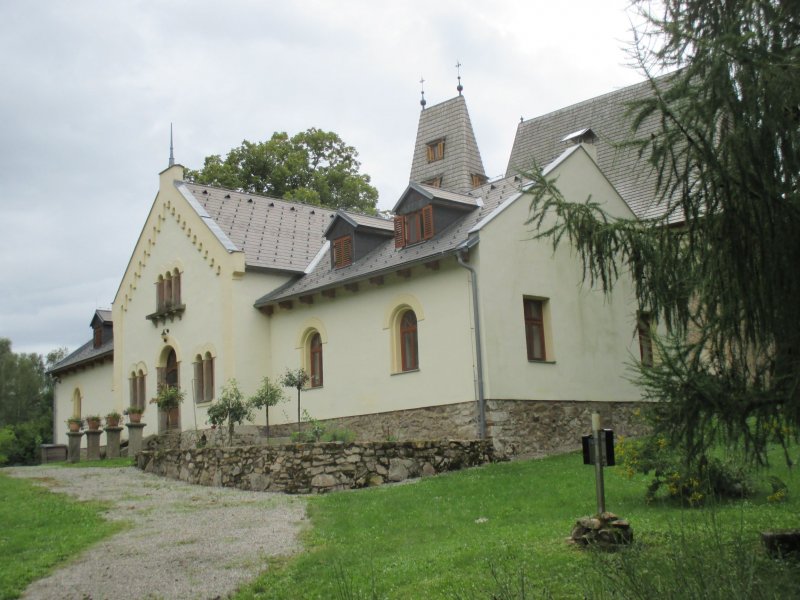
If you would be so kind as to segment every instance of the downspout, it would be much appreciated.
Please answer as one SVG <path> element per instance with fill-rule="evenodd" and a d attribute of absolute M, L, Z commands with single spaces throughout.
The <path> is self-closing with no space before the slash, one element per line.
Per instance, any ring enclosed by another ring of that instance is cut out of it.
<path fill-rule="evenodd" d="M 467 264 L 462 258 L 464 253 L 468 253 L 468 249 L 463 249 L 455 254 L 459 264 L 470 272 L 470 279 L 472 295 L 473 313 L 475 328 L 475 339 L 477 382 L 477 399 L 479 419 L 479 436 L 481 440 L 486 438 L 485 402 L 484 395 L 483 372 L 483 366 L 480 323 L 478 300 L 478 286 L 477 273 L 475 269 Z"/>

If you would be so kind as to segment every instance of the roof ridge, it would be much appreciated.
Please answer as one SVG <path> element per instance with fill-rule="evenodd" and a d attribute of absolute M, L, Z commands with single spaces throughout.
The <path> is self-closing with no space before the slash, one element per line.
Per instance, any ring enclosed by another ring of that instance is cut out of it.
<path fill-rule="evenodd" d="M 317 208 L 335 213 L 338 209 L 319 204 L 314 204 L 293 200 L 288 200 L 283 198 L 279 198 L 275 196 L 270 196 L 254 192 L 239 190 L 225 187 L 199 183 L 186 180 L 181 183 L 198 186 L 198 187 L 221 191 L 232 192 L 243 195 L 248 195 L 273 201 L 277 201 L 298 206 L 304 206 L 315 209 Z"/>

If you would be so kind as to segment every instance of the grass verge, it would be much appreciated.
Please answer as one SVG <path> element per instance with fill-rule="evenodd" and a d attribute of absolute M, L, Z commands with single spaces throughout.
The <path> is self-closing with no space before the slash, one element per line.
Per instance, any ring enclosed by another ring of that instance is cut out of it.
<path fill-rule="evenodd" d="M 53 493 L 26 480 L 13 478 L 0 473 L 0 571 L 0 599 L 4 600 L 18 597 L 29 583 L 46 575 L 55 565 L 67 561 L 92 544 L 123 529 L 125 524 L 106 521 L 101 514 L 109 507 L 104 504 L 93 502 L 78 502 L 64 495 Z M 70 595 L 65 589 L 65 598 Z"/>
<path fill-rule="evenodd" d="M 571 598 L 602 595 L 605 588 L 592 582 L 598 575 L 598 558 L 564 543 L 576 518 L 595 512 L 594 469 L 583 466 L 579 454 L 570 454 L 546 459 L 499 464 L 426 479 L 410 485 L 392 486 L 311 498 L 308 508 L 312 526 L 305 534 L 306 552 L 290 560 L 272 565 L 270 570 L 236 595 L 237 600 L 260 598 Z M 768 503 L 769 486 L 763 484 L 754 498 L 697 509 L 683 509 L 663 502 L 645 503 L 643 498 L 648 479 L 642 475 L 627 479 L 615 468 L 606 469 L 607 508 L 631 521 L 642 560 L 659 560 L 659 553 L 680 544 L 681 532 L 698 532 L 701 539 L 708 539 L 706 526 L 712 514 L 716 524 L 714 531 L 724 545 L 736 536 L 747 541 L 749 551 L 759 552 L 758 531 L 799 526 L 800 490 L 798 476 L 777 463 L 770 471 L 788 483 L 789 494 L 782 503 Z"/>
<path fill-rule="evenodd" d="M 120 458 L 102 459 L 103 460 L 88 461 L 84 460 L 76 463 L 62 462 L 49 463 L 45 466 L 55 466 L 65 468 L 114 468 L 135 466 L 134 458 L 124 457 L 118 457 Z"/>

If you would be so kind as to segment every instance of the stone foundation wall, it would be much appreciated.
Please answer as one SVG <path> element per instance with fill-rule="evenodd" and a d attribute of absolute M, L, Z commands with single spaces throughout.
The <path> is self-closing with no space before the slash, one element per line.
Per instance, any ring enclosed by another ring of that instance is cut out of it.
<path fill-rule="evenodd" d="M 538 457 L 580 449 L 580 437 L 589 432 L 592 412 L 600 412 L 602 427 L 614 429 L 616 435 L 637 436 L 646 434 L 647 430 L 644 420 L 637 416 L 644 403 L 510 400 L 486 400 L 487 437 L 491 438 L 500 454 L 523 457 Z M 328 430 L 348 430 L 354 433 L 357 441 L 380 441 L 474 439 L 478 437 L 477 407 L 475 401 L 456 404 L 340 418 L 321 421 Z M 228 445 L 227 428 L 167 433 L 149 438 L 143 446 L 149 450 L 194 449 L 201 445 L 219 447 Z M 266 445 L 266 427 L 247 425 L 236 428 L 232 446 L 249 446 Z M 271 438 L 287 438 L 298 429 L 295 423 L 270 426 Z"/>
<path fill-rule="evenodd" d="M 498 452 L 519 457 L 538 457 L 577 450 L 581 449 L 581 436 L 591 432 L 591 414 L 596 411 L 601 415 L 601 427 L 614 430 L 616 436 L 644 436 L 649 429 L 639 413 L 645 404 L 640 402 L 587 402 L 565 401 L 495 400 L 488 400 L 486 408 L 487 435 L 493 438 Z"/>
<path fill-rule="evenodd" d="M 322 493 L 335 490 L 366 487 L 475 466 L 504 459 L 495 453 L 491 440 L 451 441 L 434 442 L 369 442 L 345 444 L 340 442 L 313 444 L 290 444 L 279 446 L 246 446 L 142 451 L 137 456 L 137 466 L 145 471 L 199 485 L 232 487 L 248 490 L 294 493 Z"/>

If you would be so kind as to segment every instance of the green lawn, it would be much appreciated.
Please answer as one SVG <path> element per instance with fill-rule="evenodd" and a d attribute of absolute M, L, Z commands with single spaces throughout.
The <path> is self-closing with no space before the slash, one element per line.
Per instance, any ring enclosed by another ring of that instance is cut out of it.
<path fill-rule="evenodd" d="M 518 589 L 521 573 L 527 579 L 528 599 L 546 591 L 556 598 L 584 598 L 590 578 L 597 575 L 597 558 L 564 543 L 576 518 L 596 512 L 593 469 L 582 465 L 577 453 L 541 460 L 504 463 L 426 479 L 416 483 L 314 497 L 308 506 L 312 526 L 305 534 L 307 552 L 277 565 L 238 595 L 237 599 L 262 598 L 501 598 L 503 585 Z M 606 469 L 607 508 L 631 521 L 638 548 L 645 548 L 655 561 L 666 546 L 667 532 L 698 534 L 705 538 L 742 536 L 750 554 L 760 551 L 757 534 L 762 529 L 800 527 L 800 481 L 777 461 L 770 471 L 788 482 L 790 492 L 786 501 L 778 504 L 767 502 L 768 485 L 749 501 L 729 503 L 712 508 L 684 510 L 664 503 L 644 504 L 645 477 L 624 478 L 617 468 Z"/>
<path fill-rule="evenodd" d="M 69 559 L 93 543 L 122 529 L 124 525 L 107 521 L 102 516 L 107 507 L 99 503 L 79 502 L 71 499 L 62 494 L 55 494 L 27 480 L 13 478 L 0 473 L 0 600 L 18 597 L 29 583 L 44 576 L 55 566 Z"/>

